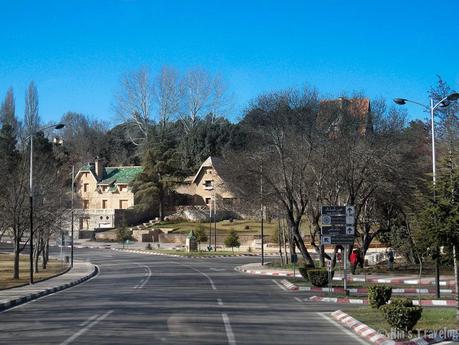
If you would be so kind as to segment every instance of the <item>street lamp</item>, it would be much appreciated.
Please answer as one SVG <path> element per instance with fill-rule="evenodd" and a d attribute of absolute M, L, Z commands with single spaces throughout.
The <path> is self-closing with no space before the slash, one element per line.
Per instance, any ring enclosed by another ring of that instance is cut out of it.
<path fill-rule="evenodd" d="M 60 124 L 56 124 L 44 127 L 41 128 L 33 132 L 29 135 L 30 141 L 30 160 L 29 183 L 29 191 L 30 213 L 30 251 L 29 256 L 30 262 L 29 283 L 32 284 L 34 283 L 33 278 L 33 139 L 36 133 L 44 130 L 53 128 L 54 129 L 62 129 L 65 125 L 61 123 Z"/>
<path fill-rule="evenodd" d="M 432 170 L 433 188 L 434 186 L 433 194 L 434 202 L 436 198 L 435 186 L 436 184 L 436 168 L 435 145 L 435 137 L 434 114 L 436 109 L 446 107 L 453 101 L 457 101 L 459 98 L 459 93 L 453 93 L 441 99 L 441 100 L 436 103 L 435 104 L 433 98 L 430 98 L 430 103 L 428 106 L 422 103 L 410 100 L 403 98 L 396 98 L 392 101 L 399 105 L 404 105 L 407 103 L 411 103 L 416 104 L 420 106 L 429 111 L 430 115 L 431 124 L 432 150 Z M 436 293 L 438 299 L 440 296 L 440 291 L 439 260 L 437 254 L 437 258 L 435 263 L 436 277 Z"/>

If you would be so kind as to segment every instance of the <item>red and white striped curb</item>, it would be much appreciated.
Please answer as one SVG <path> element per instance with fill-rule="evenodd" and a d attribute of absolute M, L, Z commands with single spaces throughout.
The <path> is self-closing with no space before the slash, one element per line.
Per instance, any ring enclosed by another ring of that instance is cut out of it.
<path fill-rule="evenodd" d="M 379 345 L 425 345 L 432 344 L 452 339 L 450 338 L 442 337 L 438 336 L 434 337 L 422 337 L 407 341 L 395 341 L 388 338 L 384 335 L 357 320 L 345 313 L 340 310 L 331 313 L 332 318 L 361 337 L 374 344 Z"/>
<path fill-rule="evenodd" d="M 417 279 L 390 278 L 370 278 L 354 277 L 350 276 L 346 281 L 353 282 L 362 282 L 373 283 L 386 284 L 407 285 L 419 285 L 419 280 Z M 446 281 L 440 281 L 440 286 L 449 286 L 451 287 L 455 285 L 454 280 L 448 280 Z M 427 282 L 421 280 L 421 285 L 428 286 L 435 285 L 435 281 Z M 333 277 L 333 280 L 338 281 L 342 281 L 344 278 L 340 276 L 336 277 Z"/>
<path fill-rule="evenodd" d="M 305 301 L 324 302 L 342 304 L 359 304 L 364 305 L 368 304 L 368 300 L 364 299 L 333 297 L 310 296 L 309 299 L 305 299 Z M 455 307 L 457 302 L 454 300 L 413 300 L 413 305 L 430 306 L 434 306 Z"/>
<path fill-rule="evenodd" d="M 268 270 L 252 270 L 243 268 L 240 266 L 235 267 L 236 272 L 237 271 L 249 274 L 257 275 L 276 276 L 289 277 L 293 277 L 293 273 L 289 272 L 270 271 Z M 295 275 L 297 277 L 301 277 L 300 273 Z"/>
<path fill-rule="evenodd" d="M 301 291 L 322 292 L 345 293 L 344 288 L 338 287 L 334 287 L 330 288 L 326 287 L 315 287 L 299 286 L 284 279 L 280 281 L 288 290 L 295 291 Z M 431 289 L 405 288 L 393 288 L 392 291 L 393 294 L 434 294 L 436 290 Z M 348 288 L 347 290 L 351 293 L 368 293 L 368 288 Z M 452 294 L 454 290 L 450 289 L 441 289 L 440 292 L 444 294 Z"/>
<path fill-rule="evenodd" d="M 294 291 L 298 291 L 300 287 L 292 283 L 285 279 L 284 279 L 279 282 L 289 290 Z"/>

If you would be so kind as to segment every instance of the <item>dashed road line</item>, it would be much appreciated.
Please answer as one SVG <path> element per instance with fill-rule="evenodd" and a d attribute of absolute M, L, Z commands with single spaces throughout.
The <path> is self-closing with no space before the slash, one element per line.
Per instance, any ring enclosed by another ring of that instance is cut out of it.
<path fill-rule="evenodd" d="M 103 320 L 111 314 L 115 310 L 111 310 L 100 316 L 93 321 L 88 324 L 70 337 L 66 340 L 59 345 L 67 345 L 71 343 L 80 336 L 84 334 L 98 323 Z"/>
<path fill-rule="evenodd" d="M 80 322 L 80 326 L 84 327 L 85 326 L 93 320 L 99 316 L 99 314 L 96 314 L 90 317 L 85 321 L 81 323 Z"/>
<path fill-rule="evenodd" d="M 235 337 L 234 336 L 228 316 L 226 313 L 222 313 L 222 317 L 224 324 L 227 337 L 229 345 L 236 345 Z"/>
<path fill-rule="evenodd" d="M 223 306 L 223 303 L 221 298 L 218 298 L 217 301 L 218 305 Z"/>

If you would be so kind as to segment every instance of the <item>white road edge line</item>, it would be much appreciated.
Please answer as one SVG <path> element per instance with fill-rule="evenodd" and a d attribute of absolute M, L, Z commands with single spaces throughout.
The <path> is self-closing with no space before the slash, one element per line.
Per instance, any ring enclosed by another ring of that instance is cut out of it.
<path fill-rule="evenodd" d="M 88 325 L 81 329 L 59 345 L 67 345 L 74 341 L 77 338 L 86 332 L 98 323 L 103 320 L 111 314 L 114 310 L 110 310 L 90 323 Z"/>
<path fill-rule="evenodd" d="M 236 343 L 233 331 L 232 330 L 228 316 L 226 313 L 222 313 L 222 316 L 225 328 L 226 333 L 228 340 L 228 344 L 231 345 L 236 345 Z"/>
<path fill-rule="evenodd" d="M 284 286 L 274 279 L 271 280 L 280 288 L 285 291 L 287 291 L 287 290 Z"/>
<path fill-rule="evenodd" d="M 90 322 L 99 316 L 99 314 L 96 314 L 90 317 L 85 321 L 81 323 L 80 322 L 80 326 L 82 326 L 82 327 L 87 325 Z"/>
<path fill-rule="evenodd" d="M 334 320 L 323 313 L 321 312 L 317 312 L 317 314 L 330 323 L 334 325 L 348 335 L 360 343 L 366 345 L 370 344 L 362 339 L 362 338 L 338 323 Z"/>

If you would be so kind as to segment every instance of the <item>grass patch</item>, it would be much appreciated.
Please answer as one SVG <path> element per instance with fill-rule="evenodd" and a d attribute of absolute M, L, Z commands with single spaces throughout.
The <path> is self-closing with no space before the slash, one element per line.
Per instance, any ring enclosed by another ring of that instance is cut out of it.
<path fill-rule="evenodd" d="M 429 308 L 424 308 L 422 312 L 422 316 L 415 327 L 414 336 L 418 335 L 416 330 L 438 330 L 446 328 L 447 329 L 458 329 L 459 324 L 456 320 L 456 309 L 452 308 L 439 308 L 431 307 Z M 363 323 L 376 330 L 383 330 L 390 333 L 391 327 L 385 320 L 381 311 L 377 309 L 373 309 L 369 307 L 354 308 L 356 309 L 342 310 L 346 313 Z"/>
<path fill-rule="evenodd" d="M 232 255 L 249 254 L 246 252 L 244 252 L 236 250 L 235 249 L 234 253 L 230 250 L 217 250 L 216 252 L 212 251 L 203 251 L 191 252 L 187 252 L 184 250 L 165 249 L 163 250 L 152 249 L 153 250 L 151 250 L 146 249 L 141 251 L 150 252 L 165 254 L 171 254 L 185 256 L 204 256 L 225 255 Z"/>
<path fill-rule="evenodd" d="M 241 234 L 252 235 L 258 235 L 260 232 L 260 222 L 253 221 L 249 220 L 235 220 L 232 222 L 225 220 L 223 221 L 217 222 L 217 234 L 224 235 L 228 233 L 233 229 Z M 180 233 L 187 233 L 191 230 L 195 230 L 200 227 L 204 227 L 204 229 L 209 229 L 209 222 L 162 222 L 158 224 L 158 227 L 165 228 L 170 228 L 177 229 L 173 232 Z M 264 231 L 266 235 L 272 235 L 276 227 L 277 227 L 277 223 L 273 222 L 264 224 Z M 212 231 L 214 231 L 214 225 L 212 225 Z"/>
<path fill-rule="evenodd" d="M 20 255 L 20 261 L 19 265 L 20 271 L 20 279 L 12 279 L 13 274 L 14 256 L 13 254 L 5 253 L 0 253 L 0 290 L 26 284 L 29 282 L 29 255 Z M 60 273 L 66 270 L 68 268 L 60 260 L 51 259 L 48 262 L 48 266 L 46 270 L 40 269 L 38 273 L 34 273 L 34 281 L 37 282 L 39 281 Z"/>

